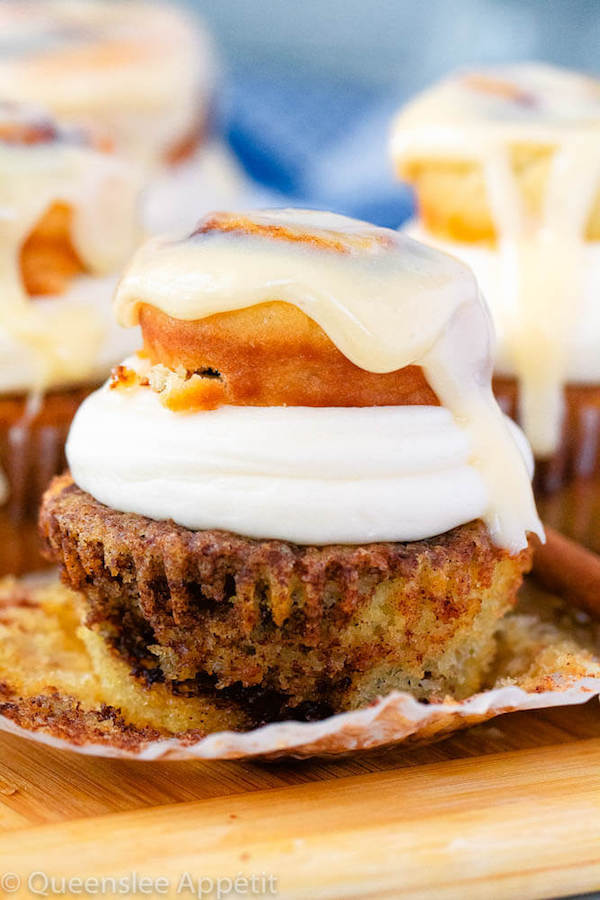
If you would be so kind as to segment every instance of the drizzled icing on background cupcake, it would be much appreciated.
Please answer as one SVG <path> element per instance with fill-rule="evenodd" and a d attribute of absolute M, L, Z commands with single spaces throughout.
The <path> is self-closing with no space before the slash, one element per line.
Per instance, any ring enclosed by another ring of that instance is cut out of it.
<path fill-rule="evenodd" d="M 98 294 L 102 305 L 107 311 L 115 276 L 133 250 L 140 236 L 136 212 L 140 183 L 132 167 L 104 150 L 92 136 L 77 128 L 61 126 L 44 113 L 4 102 L 0 107 L 0 276 L 3 300 L 0 316 L 0 391 L 14 391 L 70 385 L 95 377 L 105 364 L 100 359 L 106 329 L 115 331 L 98 311 Z"/>
<path fill-rule="evenodd" d="M 595 242 L 600 239 L 600 83 L 588 76 L 547 66 L 529 64 L 458 73 L 420 95 L 406 106 L 394 122 L 391 149 L 399 174 L 414 185 L 418 201 L 420 236 L 465 259 L 475 270 L 491 308 L 499 336 L 496 371 L 499 376 L 518 378 L 519 416 L 539 458 L 569 455 L 563 445 L 575 439 L 594 397 L 581 390 L 600 383 L 600 313 L 596 300 L 600 277 L 600 256 Z M 589 445 L 583 453 L 589 469 Z"/>
<path fill-rule="evenodd" d="M 146 179 L 142 209 L 143 226 L 151 233 L 178 232 L 192 226 L 199 213 L 215 205 L 235 203 L 245 189 L 245 180 L 235 160 L 217 133 L 215 112 L 218 83 L 216 63 L 211 38 L 199 18 L 177 4 L 137 0 L 4 0 L 0 5 L 0 97 L 44 106 L 62 119 L 95 128 L 110 138 L 116 151 L 134 162 Z"/>
<path fill-rule="evenodd" d="M 134 340 L 112 322 L 110 302 L 119 272 L 140 238 L 137 209 L 140 181 L 132 166 L 113 156 L 104 141 L 79 128 L 59 124 L 45 113 L 11 103 L 0 103 L 0 284 L 3 298 L 0 309 L 0 457 L 7 479 L 5 497 L 17 517 L 36 506 L 45 484 L 61 464 L 63 443 L 70 420 L 85 390 L 95 387 Z"/>

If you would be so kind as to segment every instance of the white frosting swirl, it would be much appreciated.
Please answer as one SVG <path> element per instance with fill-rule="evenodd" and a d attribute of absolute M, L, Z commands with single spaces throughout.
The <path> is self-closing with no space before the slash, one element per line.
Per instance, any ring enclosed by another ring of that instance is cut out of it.
<path fill-rule="evenodd" d="M 436 535 L 484 515 L 490 500 L 481 472 L 470 462 L 471 451 L 468 434 L 443 407 L 415 406 L 348 408 L 269 407 L 225 407 L 212 411 L 177 415 L 163 406 L 156 394 L 147 388 L 112 390 L 106 385 L 87 399 L 77 413 L 67 444 L 67 458 L 76 484 L 113 509 L 172 521 L 191 529 L 218 528 L 256 538 L 282 539 L 302 544 L 354 543 L 418 540 Z M 512 427 L 530 472 L 533 465 L 527 443 L 516 426 Z"/>

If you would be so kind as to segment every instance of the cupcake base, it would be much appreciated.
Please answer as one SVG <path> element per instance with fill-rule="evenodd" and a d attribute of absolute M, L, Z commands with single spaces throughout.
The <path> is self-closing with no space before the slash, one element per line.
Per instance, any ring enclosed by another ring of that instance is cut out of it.
<path fill-rule="evenodd" d="M 534 479 L 534 488 L 540 493 L 547 493 L 555 491 L 573 479 L 585 479 L 600 474 L 600 386 L 588 385 L 567 385 L 565 389 L 565 417 L 560 444 L 556 452 L 551 458 L 536 460 L 536 469 Z M 518 422 L 518 386 L 515 379 L 495 376 L 493 380 L 494 393 L 503 411 Z"/>
<path fill-rule="evenodd" d="M 336 711 L 359 707 L 394 688 L 408 690 L 419 700 L 468 695 L 479 688 L 496 649 L 494 634 L 499 619 L 513 606 L 523 573 L 531 566 L 530 549 L 514 557 L 493 545 L 482 522 L 474 522 L 427 541 L 361 545 L 301 546 L 281 541 L 254 540 L 222 531 L 190 531 L 174 524 L 111 510 L 77 487 L 68 474 L 56 479 L 46 493 L 40 515 L 40 527 L 49 557 L 61 565 L 68 585 L 85 593 L 88 622 L 140 678 L 168 683 L 175 693 L 195 694 L 210 685 L 220 690 L 234 689 L 249 702 L 260 692 L 259 702 L 269 701 L 279 718 L 283 709 L 317 704 Z"/>

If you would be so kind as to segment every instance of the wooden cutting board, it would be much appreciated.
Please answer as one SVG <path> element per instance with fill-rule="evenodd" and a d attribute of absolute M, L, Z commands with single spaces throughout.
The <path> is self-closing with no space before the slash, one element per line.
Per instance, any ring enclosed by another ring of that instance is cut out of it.
<path fill-rule="evenodd" d="M 555 897 L 600 889 L 600 704 L 594 699 L 584 706 L 506 715 L 435 745 L 409 749 L 398 748 L 334 761 L 147 763 L 89 758 L 54 750 L 7 735 L 0 736 L 0 896 L 31 896 L 26 880 L 33 871 L 58 876 L 105 877 L 103 896 L 113 896 L 110 879 L 125 877 L 130 896 L 214 896 L 219 877 L 223 896 L 317 898 L 524 898 Z M 577 485 L 543 505 L 547 520 L 600 550 L 600 490 L 587 485 L 583 493 Z M 143 893 L 141 877 L 151 879 L 161 892 Z M 234 894 L 227 879 L 237 879 L 241 890 Z M 37 875 L 32 886 L 44 889 L 43 875 Z"/>

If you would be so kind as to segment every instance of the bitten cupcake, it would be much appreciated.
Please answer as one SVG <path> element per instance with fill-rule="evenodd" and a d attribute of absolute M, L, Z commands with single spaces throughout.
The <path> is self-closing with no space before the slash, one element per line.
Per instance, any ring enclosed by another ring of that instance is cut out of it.
<path fill-rule="evenodd" d="M 477 692 L 494 659 L 497 622 L 513 606 L 523 574 L 530 567 L 532 535 L 543 536 L 529 484 L 531 458 L 524 436 L 500 411 L 490 389 L 490 323 L 474 278 L 463 263 L 393 232 L 331 214 L 289 210 L 210 215 L 184 240 L 154 239 L 136 254 L 118 289 L 115 308 L 122 325 L 142 325 L 143 350 L 116 368 L 110 382 L 83 402 L 67 441 L 70 473 L 56 479 L 45 495 L 39 523 L 47 551 L 87 607 L 87 625 L 101 636 L 107 653 L 126 659 L 134 678 L 163 682 L 176 695 L 213 692 L 243 705 L 261 704 L 263 718 L 304 717 L 355 708 L 397 688 L 424 700 Z"/>
<path fill-rule="evenodd" d="M 210 38 L 198 20 L 173 4 L 127 0 L 35 0 L 7 0 L 0 5 L 0 97 L 42 105 L 65 121 L 88 124 L 110 137 L 118 153 L 129 157 L 145 171 L 149 184 L 145 200 L 145 224 L 151 229 L 168 229 L 184 218 L 192 203 L 201 204 L 205 197 L 221 190 L 221 202 L 238 188 L 237 174 L 223 150 L 211 142 L 211 123 L 216 82 L 214 54 Z"/>
<path fill-rule="evenodd" d="M 572 474 L 587 475 L 600 470 L 600 307 L 597 302 L 600 274 L 600 82 L 587 76 L 542 65 L 529 64 L 458 73 L 425 92 L 407 105 L 394 122 L 391 150 L 398 173 L 415 187 L 419 219 L 414 235 L 464 259 L 473 268 L 492 311 L 498 335 L 494 387 L 503 407 L 519 418 L 539 460 L 541 481 L 552 488 Z"/>
<path fill-rule="evenodd" d="M 52 476 L 64 466 L 63 446 L 72 417 L 81 399 L 105 379 L 112 365 L 135 344 L 135 335 L 117 326 L 111 313 L 111 300 L 119 271 L 139 240 L 136 210 L 139 182 L 129 165 L 97 146 L 90 137 L 79 129 L 60 126 L 43 114 L 10 104 L 0 104 L 0 229 L 2 300 L 0 319 L 0 456 L 3 508 L 14 520 L 37 515 L 40 497 Z"/>

